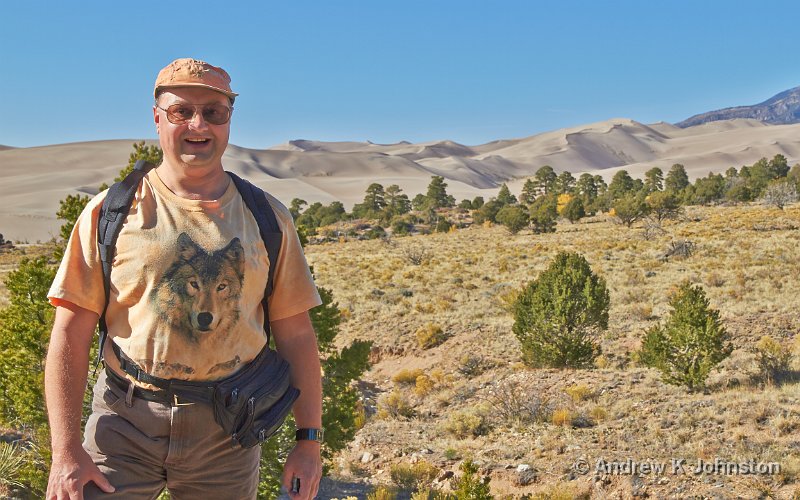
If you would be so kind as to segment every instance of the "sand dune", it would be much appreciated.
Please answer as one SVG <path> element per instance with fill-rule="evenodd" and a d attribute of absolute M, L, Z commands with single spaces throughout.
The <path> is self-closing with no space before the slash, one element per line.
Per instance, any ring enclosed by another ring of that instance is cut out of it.
<path fill-rule="evenodd" d="M 655 165 L 666 171 L 673 163 L 683 163 L 692 178 L 755 162 L 760 158 L 783 154 L 793 164 L 800 161 L 800 125 L 766 125 L 755 120 L 717 121 L 683 129 L 663 122 L 646 125 L 624 117 L 552 131 L 527 137 L 499 140 L 472 146 L 446 140 L 412 143 L 405 141 L 392 144 L 353 141 L 335 142 L 296 140 L 261 151 L 230 145 L 223 159 L 226 168 L 250 179 L 288 204 L 292 198 L 299 197 L 311 203 L 339 200 L 349 209 L 363 198 L 364 189 L 371 183 L 398 184 L 410 197 L 425 191 L 432 175 L 441 175 L 447 179 L 448 191 L 458 199 L 480 195 L 487 199 L 495 195 L 500 184 L 506 181 L 513 192 L 518 193 L 525 178 L 532 175 L 543 165 L 550 165 L 557 171 L 601 173 L 608 181 L 621 168 L 638 177 Z M 57 234 L 60 223 L 54 216 L 60 200 L 74 193 L 95 194 L 99 185 L 112 180 L 126 163 L 135 140 L 112 140 L 26 148 L 0 147 L 0 233 L 12 240 L 45 240 Z"/>

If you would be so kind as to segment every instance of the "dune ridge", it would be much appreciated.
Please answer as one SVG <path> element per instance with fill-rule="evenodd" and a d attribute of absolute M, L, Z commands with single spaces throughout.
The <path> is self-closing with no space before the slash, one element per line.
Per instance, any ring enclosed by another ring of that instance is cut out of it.
<path fill-rule="evenodd" d="M 792 165 L 800 160 L 800 125 L 770 125 L 751 119 L 716 121 L 685 128 L 662 122 L 647 125 L 628 118 L 613 119 L 546 132 L 526 137 L 497 140 L 478 145 L 464 145 L 451 140 L 439 140 L 416 143 L 402 141 L 392 144 L 352 141 L 330 142 L 299 139 L 261 150 L 230 145 L 223 159 L 225 168 L 250 179 L 286 203 L 297 197 L 312 203 L 339 200 L 349 209 L 363 198 L 364 191 L 370 183 L 397 184 L 411 197 L 425 191 L 432 175 L 441 175 L 447 180 L 449 193 L 459 199 L 477 196 L 492 197 L 504 181 L 517 193 L 524 181 L 543 165 L 549 165 L 559 172 L 567 170 L 576 175 L 585 172 L 598 173 L 608 180 L 621 168 L 640 178 L 647 169 L 658 166 L 665 171 L 674 163 L 682 163 L 692 178 L 755 162 L 760 158 L 783 154 Z M 96 194 L 98 185 L 112 180 L 126 163 L 135 139 L 84 142 L 26 148 L 0 147 L 0 231 L 7 239 L 29 241 L 46 240 L 58 234 L 59 221 L 55 218 L 58 202 L 69 194 Z"/>

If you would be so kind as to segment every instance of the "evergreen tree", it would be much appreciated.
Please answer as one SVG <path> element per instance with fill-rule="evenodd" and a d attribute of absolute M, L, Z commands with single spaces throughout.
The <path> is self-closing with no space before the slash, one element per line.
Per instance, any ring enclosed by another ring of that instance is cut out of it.
<path fill-rule="evenodd" d="M 699 178 L 695 181 L 694 188 L 694 202 L 699 204 L 706 205 L 723 199 L 725 191 L 726 182 L 722 175 L 711 173 L 705 178 Z"/>
<path fill-rule="evenodd" d="M 534 367 L 567 367 L 578 368 L 590 366 L 599 352 L 599 347 L 596 340 L 600 332 L 606 330 L 608 325 L 609 294 L 604 279 L 595 275 L 584 257 L 575 253 L 560 252 L 551 262 L 547 270 L 523 289 L 514 305 L 514 323 L 512 330 L 521 342 L 524 363 Z"/>
<path fill-rule="evenodd" d="M 678 194 L 689 185 L 689 180 L 685 168 L 682 164 L 674 164 L 670 169 L 664 181 L 665 190 Z"/>
<path fill-rule="evenodd" d="M 527 205 L 531 205 L 536 198 L 537 192 L 537 188 L 536 184 L 533 179 L 529 178 L 525 181 L 523 186 L 521 194 L 519 199 L 520 203 Z"/>
<path fill-rule="evenodd" d="M 473 217 L 475 224 L 481 224 L 487 221 L 492 222 L 497 222 L 496 217 L 497 213 L 504 207 L 500 202 L 493 198 L 490 201 L 482 205 L 479 209 L 474 212 Z"/>
<path fill-rule="evenodd" d="M 663 190 L 663 172 L 659 167 L 655 167 L 645 172 L 645 177 L 644 186 L 649 193 Z"/>
<path fill-rule="evenodd" d="M 614 215 L 619 221 L 630 228 L 632 224 L 644 218 L 649 213 L 649 207 L 642 196 L 634 194 L 628 194 L 618 199 L 613 203 Z"/>
<path fill-rule="evenodd" d="M 368 211 L 374 211 L 376 212 L 382 210 L 387 204 L 385 200 L 385 194 L 383 186 L 378 183 L 373 183 L 368 186 L 363 203 L 365 207 Z"/>
<path fill-rule="evenodd" d="M 476 196 L 472 201 L 472 209 L 480 209 L 484 204 L 484 198 L 481 196 Z"/>
<path fill-rule="evenodd" d="M 121 170 L 119 174 L 114 180 L 114 182 L 118 182 L 122 180 L 132 171 L 135 164 L 138 160 L 144 160 L 157 166 L 160 165 L 163 159 L 163 152 L 159 146 L 154 145 L 146 146 L 145 141 L 141 141 L 133 144 L 134 151 L 129 156 L 129 160 L 127 166 Z"/>
<path fill-rule="evenodd" d="M 555 186 L 555 190 L 556 194 L 567 194 L 572 193 L 576 185 L 576 181 L 573 175 L 569 171 L 565 171 L 557 176 Z"/>
<path fill-rule="evenodd" d="M 530 207 L 530 221 L 535 233 L 546 233 L 555 232 L 558 215 L 557 208 L 557 200 L 556 195 L 552 194 L 538 197 Z"/>
<path fill-rule="evenodd" d="M 457 206 L 457 208 L 464 210 L 470 210 L 473 208 L 472 203 L 469 199 L 462 199 Z"/>
<path fill-rule="evenodd" d="M 289 210 L 294 220 L 295 220 L 299 217 L 304 206 L 308 206 L 308 203 L 304 200 L 297 198 L 293 198 L 290 203 Z"/>
<path fill-rule="evenodd" d="M 681 207 L 677 198 L 671 192 L 665 191 L 659 191 L 651 194 L 645 199 L 648 209 L 648 213 L 660 223 L 664 220 L 677 218 L 681 211 Z"/>
<path fill-rule="evenodd" d="M 608 189 L 609 194 L 612 200 L 618 200 L 635 191 L 635 184 L 633 179 L 626 170 L 619 170 L 614 175 Z"/>
<path fill-rule="evenodd" d="M 411 210 L 411 202 L 406 194 L 402 193 L 402 189 L 398 185 L 394 184 L 387 187 L 385 191 L 385 195 L 386 209 L 390 218 L 396 215 L 401 215 L 407 213 Z"/>
<path fill-rule="evenodd" d="M 673 309 L 665 323 L 650 328 L 644 337 L 639 359 L 648 366 L 656 368 L 661 371 L 665 382 L 677 385 L 684 385 L 691 391 L 702 388 L 711 369 L 731 354 L 732 346 L 729 342 L 729 336 L 720 319 L 719 312 L 709 307 L 709 302 L 700 286 L 693 286 L 690 282 L 684 281 L 670 299 L 670 305 Z"/>
<path fill-rule="evenodd" d="M 442 176 L 432 176 L 432 180 L 428 186 L 426 197 L 426 204 L 428 208 L 440 208 L 452 206 L 451 200 L 446 191 L 447 186 Z"/>
<path fill-rule="evenodd" d="M 574 223 L 585 216 L 585 211 L 583 202 L 581 197 L 574 196 L 567 202 L 562 211 L 561 215 L 566 218 L 572 223 Z"/>
<path fill-rule="evenodd" d="M 509 189 L 507 185 L 503 183 L 500 189 L 497 197 L 497 201 L 503 205 L 516 204 L 517 200 L 515 196 L 511 194 Z"/>
<path fill-rule="evenodd" d="M 511 234 L 515 234 L 526 227 L 528 226 L 529 214 L 527 209 L 520 205 L 506 205 L 497 212 L 496 217 L 496 221 L 506 227 L 506 228 Z"/>
<path fill-rule="evenodd" d="M 777 154 L 770 160 L 769 164 L 768 169 L 770 173 L 771 180 L 778 179 L 785 177 L 788 173 L 790 169 L 786 157 L 781 154 Z"/>
<path fill-rule="evenodd" d="M 423 194 L 419 193 L 412 199 L 411 203 L 414 210 L 422 211 L 426 207 L 428 198 Z"/>
<path fill-rule="evenodd" d="M 549 165 L 545 165 L 537 170 L 534 175 L 534 183 L 536 190 L 536 195 L 547 194 L 553 193 L 555 189 L 557 179 L 557 175 Z"/>
<path fill-rule="evenodd" d="M 45 412 L 43 388 L 44 362 L 55 310 L 50 306 L 46 294 L 55 276 L 55 269 L 48 264 L 46 256 L 33 259 L 23 259 L 17 269 L 9 273 L 4 282 L 9 294 L 9 305 L 0 311 L 0 396 L 0 420 L 6 426 L 37 429 L 48 424 Z"/>
<path fill-rule="evenodd" d="M 60 229 L 60 235 L 64 242 L 68 240 L 77 221 L 90 199 L 87 195 L 68 195 L 65 199 L 59 201 L 59 208 L 56 214 L 57 218 L 64 221 Z"/>
<path fill-rule="evenodd" d="M 586 201 L 591 202 L 599 195 L 598 188 L 595 177 L 590 174 L 584 172 L 579 178 L 576 184 L 575 189 L 578 194 L 584 197 Z"/>
<path fill-rule="evenodd" d="M 604 195 L 607 192 L 608 186 L 602 176 L 598 174 L 593 177 L 595 184 L 597 188 L 597 195 L 600 196 Z"/>

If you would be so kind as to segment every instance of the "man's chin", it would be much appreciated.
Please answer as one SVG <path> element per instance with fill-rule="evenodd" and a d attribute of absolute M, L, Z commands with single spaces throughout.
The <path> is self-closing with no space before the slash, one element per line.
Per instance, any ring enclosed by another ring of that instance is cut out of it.
<path fill-rule="evenodd" d="M 207 166 L 211 161 L 214 155 L 208 154 L 181 154 L 180 158 L 183 163 L 189 166 Z"/>

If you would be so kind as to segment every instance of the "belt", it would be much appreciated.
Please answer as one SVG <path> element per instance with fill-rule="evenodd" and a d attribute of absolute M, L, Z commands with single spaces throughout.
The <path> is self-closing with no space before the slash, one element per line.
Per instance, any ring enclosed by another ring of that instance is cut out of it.
<path fill-rule="evenodd" d="M 162 391 L 151 391 L 135 386 L 134 393 L 138 388 L 143 395 L 142 399 L 153 398 L 158 399 L 148 399 L 151 401 L 181 404 L 186 403 L 195 403 L 214 404 L 214 391 L 218 382 L 198 381 L 187 381 L 176 379 L 165 379 L 151 375 L 142 370 L 138 365 L 127 357 L 113 340 L 111 343 L 112 349 L 118 360 L 121 369 L 136 380 L 143 383 L 158 387 Z M 126 385 L 126 392 L 128 380 L 122 379 Z M 121 379 L 117 374 L 112 372 L 117 379 Z M 180 399 L 182 403 L 176 403 Z"/>
<path fill-rule="evenodd" d="M 148 390 L 137 386 L 131 381 L 120 376 L 112 370 L 106 367 L 107 383 L 126 393 L 126 398 L 131 397 L 153 402 L 161 403 L 167 405 L 177 405 L 191 404 L 191 402 L 187 401 L 176 394 L 171 394 L 166 391 L 158 391 Z"/>

